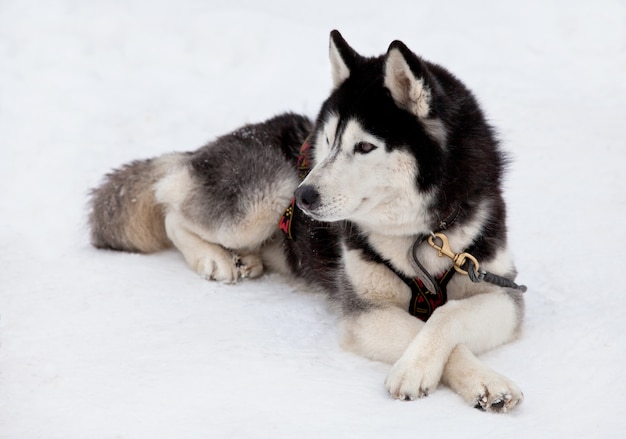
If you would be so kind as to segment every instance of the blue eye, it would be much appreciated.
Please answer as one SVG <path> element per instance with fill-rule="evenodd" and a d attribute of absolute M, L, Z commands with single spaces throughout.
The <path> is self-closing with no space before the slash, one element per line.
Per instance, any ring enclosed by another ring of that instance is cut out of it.
<path fill-rule="evenodd" d="M 359 142 L 355 144 L 354 148 L 354 152 L 357 153 L 361 154 L 365 154 L 369 153 L 374 150 L 378 148 L 377 147 L 370 143 L 366 142 Z"/>

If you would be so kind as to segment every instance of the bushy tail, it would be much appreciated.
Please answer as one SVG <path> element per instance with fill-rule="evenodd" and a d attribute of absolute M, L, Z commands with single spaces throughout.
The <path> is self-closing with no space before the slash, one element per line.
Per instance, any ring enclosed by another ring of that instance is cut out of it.
<path fill-rule="evenodd" d="M 107 174 L 102 184 L 91 191 L 89 222 L 91 230 L 91 242 L 95 247 L 135 252 L 153 252 L 172 246 L 165 232 L 163 208 L 156 202 L 153 185 L 163 176 L 162 158 L 157 158 L 132 162 Z M 174 157 L 170 156 L 169 161 Z"/>

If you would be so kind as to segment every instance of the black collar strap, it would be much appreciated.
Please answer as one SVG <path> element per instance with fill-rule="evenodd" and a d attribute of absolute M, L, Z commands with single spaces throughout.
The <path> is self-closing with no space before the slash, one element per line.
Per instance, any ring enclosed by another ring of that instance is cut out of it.
<path fill-rule="evenodd" d="M 441 221 L 440 222 L 438 226 L 437 232 L 442 232 L 446 230 L 456 221 L 459 216 L 461 209 L 460 205 L 458 205 L 450 214 Z"/>

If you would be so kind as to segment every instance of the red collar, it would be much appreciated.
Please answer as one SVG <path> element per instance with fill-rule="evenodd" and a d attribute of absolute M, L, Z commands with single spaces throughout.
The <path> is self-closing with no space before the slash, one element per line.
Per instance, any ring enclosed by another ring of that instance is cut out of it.
<path fill-rule="evenodd" d="M 307 175 L 311 168 L 311 162 L 310 158 L 311 146 L 310 140 L 311 136 L 308 136 L 305 140 L 300 149 L 296 163 L 296 167 L 299 177 L 302 181 Z M 292 197 L 289 205 L 280 219 L 278 225 L 280 230 L 287 235 L 288 239 L 293 239 L 291 233 L 291 224 L 293 217 L 295 206 L 295 197 Z"/>

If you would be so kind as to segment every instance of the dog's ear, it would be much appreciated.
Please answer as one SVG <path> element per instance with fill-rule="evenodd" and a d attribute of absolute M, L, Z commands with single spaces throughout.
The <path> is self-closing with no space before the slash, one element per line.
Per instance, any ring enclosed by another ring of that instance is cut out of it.
<path fill-rule="evenodd" d="M 332 72 L 333 88 L 336 88 L 344 82 L 350 75 L 350 73 L 357 59 L 361 56 L 350 47 L 341 35 L 338 30 L 333 30 L 330 34 L 330 41 L 329 54 Z"/>
<path fill-rule="evenodd" d="M 393 41 L 390 46 L 385 57 L 384 76 L 384 86 L 389 89 L 394 100 L 398 106 L 414 114 L 421 119 L 427 118 L 431 108 L 433 79 L 424 62 L 400 41 Z"/>

